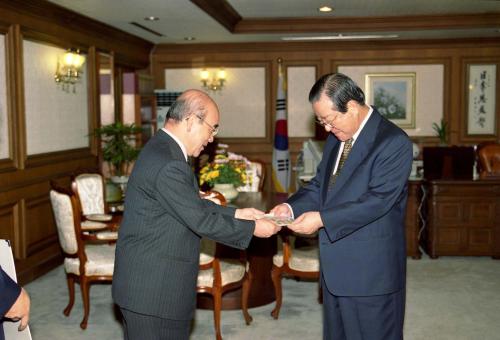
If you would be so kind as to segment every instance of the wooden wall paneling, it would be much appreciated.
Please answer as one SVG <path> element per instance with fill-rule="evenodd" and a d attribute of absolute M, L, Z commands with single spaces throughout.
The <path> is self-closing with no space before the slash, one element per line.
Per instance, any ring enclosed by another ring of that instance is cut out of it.
<path fill-rule="evenodd" d="M 444 64 L 443 95 L 443 116 L 450 126 L 449 144 L 461 144 L 459 120 L 458 115 L 462 106 L 460 102 L 463 95 L 460 79 L 461 75 L 460 58 L 465 56 L 472 57 L 486 56 L 493 59 L 500 59 L 500 38 L 486 39 L 457 39 L 390 41 L 307 43 L 303 42 L 283 43 L 210 44 L 176 45 L 158 45 L 152 55 L 151 69 L 155 79 L 155 88 L 164 88 L 164 79 L 163 70 L 166 66 L 188 60 L 207 63 L 208 62 L 219 65 L 228 61 L 262 60 L 274 63 L 279 56 L 288 64 L 307 62 L 318 63 L 318 77 L 324 74 L 336 71 L 339 65 L 398 64 Z M 232 151 L 270 161 L 272 156 L 272 141 L 267 145 L 254 142 L 250 143 L 230 141 Z M 434 136 L 411 138 L 421 146 L 436 146 L 440 141 Z M 302 139 L 291 138 L 289 143 L 293 162 L 297 156 L 294 150 L 300 151 Z M 271 77 L 271 93 L 274 102 L 275 85 L 277 74 L 277 67 L 273 65 Z M 273 114 L 271 109 L 271 124 Z"/>
<path fill-rule="evenodd" d="M 90 152 L 92 155 L 97 157 L 99 153 L 99 149 L 97 139 L 93 134 L 95 128 L 99 127 L 100 117 L 100 106 L 99 83 L 99 72 L 97 59 L 98 55 L 95 46 L 91 46 L 88 50 L 86 64 L 87 62 L 87 89 L 88 97 L 89 119 L 89 125 L 88 127 L 90 139 Z"/>
<path fill-rule="evenodd" d="M 2 12 L 1 22 L 9 24 L 16 23 L 21 24 L 23 34 L 28 38 L 53 43 L 59 45 L 72 44 L 76 47 L 88 47 L 92 46 L 115 51 L 117 55 L 117 61 L 125 65 L 143 68 L 149 64 L 149 52 L 153 48 L 153 44 L 143 39 L 76 13 L 47 1 L 27 0 L 0 0 L 0 8 Z"/>
<path fill-rule="evenodd" d="M 420 29 L 421 30 L 429 30 L 442 28 L 451 29 L 470 29 L 474 27 L 497 27 L 500 20 L 500 15 L 497 13 L 480 13 L 478 14 L 450 14 L 428 15 L 415 15 L 380 17 L 372 17 L 368 20 L 364 17 L 354 17 L 344 18 L 326 17 L 319 20 L 316 18 L 251 18 L 239 20 L 231 31 L 238 33 L 277 33 L 281 32 L 292 33 L 309 33 L 314 32 L 318 33 L 329 32 L 347 32 L 351 33 L 356 32 L 401 31 Z"/>
<path fill-rule="evenodd" d="M 97 51 L 104 50 L 114 55 L 114 61 L 125 67 L 144 68 L 149 65 L 149 53 L 153 46 L 150 42 L 97 22 L 45 1 L 31 0 L 0 0 L 0 32 L 5 33 L 6 73 L 10 150 L 9 159 L 0 161 L 0 237 L 8 237 L 13 243 L 19 281 L 24 284 L 62 263 L 62 259 L 49 200 L 49 181 L 55 179 L 68 186 L 70 176 L 78 172 L 96 170 L 99 147 L 96 140 L 91 139 L 89 147 L 27 156 L 23 51 L 23 38 L 64 48 L 75 47 L 87 52 L 87 101 L 89 109 L 88 131 L 92 132 L 99 123 L 99 109 Z"/>
<path fill-rule="evenodd" d="M 0 31 L 1 34 L 4 34 L 4 52 L 5 70 L 5 79 L 2 80 L 5 86 L 5 98 L 1 98 L 5 101 L 5 116 L 1 118 L 3 119 L 3 124 L 7 124 L 6 130 L 7 134 L 6 136 L 2 136 L 2 140 L 6 140 L 8 145 L 8 150 L 7 157 L 0 160 L 0 172 L 10 171 L 14 170 L 16 165 L 15 160 L 15 154 L 17 155 L 16 149 L 14 143 L 14 131 L 12 122 L 14 118 L 12 113 L 10 97 L 10 91 L 11 93 L 9 78 L 10 78 L 8 65 L 9 57 L 9 49 L 8 47 L 9 43 L 8 39 L 7 32 Z M 2 127 L 2 134 L 4 131 L 4 127 Z"/>
<path fill-rule="evenodd" d="M 17 259 L 24 257 L 21 247 L 21 241 L 19 235 L 19 206 L 18 202 L 14 201 L 10 201 L 6 202 L 4 200 L 0 206 L 0 239 L 6 239 L 10 240 L 13 248 L 14 258 Z"/>
<path fill-rule="evenodd" d="M 464 57 L 460 58 L 458 67 L 461 69 L 459 80 L 457 83 L 460 87 L 457 92 L 461 91 L 460 99 L 459 119 L 456 120 L 459 125 L 459 131 L 460 133 L 458 137 L 460 141 L 466 144 L 493 141 L 500 142 L 500 67 L 499 56 L 493 57 Z M 491 135 L 467 135 L 468 124 L 467 120 L 468 108 L 468 64 L 496 64 L 496 77 L 495 108 L 495 133 Z"/>
<path fill-rule="evenodd" d="M 79 158 L 77 157 L 64 160 L 65 157 L 61 156 L 62 159 L 52 162 L 48 161 L 39 166 L 28 167 L 21 171 L 17 171 L 8 173 L 0 174 L 0 193 L 15 190 L 21 190 L 26 187 L 35 183 L 46 182 L 48 183 L 51 179 L 65 176 L 69 176 L 83 171 L 89 171 L 93 169 L 96 171 L 96 159 L 92 156 L 85 158 Z"/>
<path fill-rule="evenodd" d="M 38 195 L 31 197 L 27 197 L 25 200 L 25 213 L 24 211 L 25 224 L 24 228 L 26 231 L 25 243 L 27 256 L 31 256 L 50 245 L 58 242 L 57 230 L 54 222 L 48 190 L 41 190 L 36 187 L 46 187 L 46 183 L 42 183 L 29 188 L 33 191 L 38 192 Z"/>
<path fill-rule="evenodd" d="M 26 133 L 25 126 L 24 103 L 23 68 L 22 43 L 22 37 L 19 25 L 11 25 L 6 36 L 7 46 L 6 45 L 7 87 L 7 104 L 8 108 L 9 134 L 11 153 L 12 166 L 8 170 L 23 169 L 25 165 L 26 153 Z"/>

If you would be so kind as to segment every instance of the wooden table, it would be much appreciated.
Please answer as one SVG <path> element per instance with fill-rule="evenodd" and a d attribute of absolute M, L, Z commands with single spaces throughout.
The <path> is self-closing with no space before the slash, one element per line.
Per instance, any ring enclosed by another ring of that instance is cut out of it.
<path fill-rule="evenodd" d="M 272 257 L 277 253 L 277 237 L 275 236 L 265 239 L 253 238 L 247 250 L 247 254 L 250 268 L 253 278 L 250 291 L 248 305 L 251 308 L 271 303 L 275 300 L 274 287 L 271 279 Z M 289 194 L 256 192 L 250 192 L 248 193 L 240 193 L 236 199 L 230 205 L 242 208 L 253 207 L 267 212 L 276 205 L 285 202 Z M 241 289 L 237 289 L 223 294 L 222 301 L 222 309 L 241 309 Z M 198 294 L 197 301 L 197 307 L 203 309 L 213 309 L 213 300 L 209 295 L 203 294 Z M 239 253 L 235 249 L 223 246 L 225 249 L 224 255 L 237 257 Z"/>

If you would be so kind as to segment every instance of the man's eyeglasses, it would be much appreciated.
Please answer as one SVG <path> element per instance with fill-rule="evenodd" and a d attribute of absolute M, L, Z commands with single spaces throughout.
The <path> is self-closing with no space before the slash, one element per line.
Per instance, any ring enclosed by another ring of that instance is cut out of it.
<path fill-rule="evenodd" d="M 212 138 L 213 137 L 214 137 L 218 134 L 219 130 L 219 126 L 217 125 L 213 126 L 207 122 L 206 121 L 206 120 L 199 115 L 197 115 L 195 116 L 199 119 L 209 127 L 210 127 L 211 131 Z"/>
<path fill-rule="evenodd" d="M 328 123 L 324 122 L 321 120 L 317 118 L 315 118 L 315 123 L 316 123 L 321 126 L 323 127 L 328 126 L 328 127 L 332 127 L 332 125 Z"/>
<path fill-rule="evenodd" d="M 317 118 L 316 116 L 315 121 L 315 123 L 319 124 L 320 126 L 325 127 L 333 128 L 334 126 L 333 122 L 337 119 L 338 115 L 338 114 L 339 113 L 335 114 L 333 118 L 328 122 L 325 121 L 325 120 Z"/>

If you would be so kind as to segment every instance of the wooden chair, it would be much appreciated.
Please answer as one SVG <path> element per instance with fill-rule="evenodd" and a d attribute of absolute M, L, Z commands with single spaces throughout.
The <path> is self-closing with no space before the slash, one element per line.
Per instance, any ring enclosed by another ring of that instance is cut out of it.
<path fill-rule="evenodd" d="M 107 244 L 86 244 L 82 238 L 80 203 L 75 195 L 71 191 L 59 188 L 52 184 L 52 189 L 50 192 L 50 198 L 57 228 L 60 245 L 64 254 L 64 267 L 66 274 L 69 293 L 69 302 L 67 306 L 64 310 L 64 315 L 69 316 L 74 303 L 74 297 L 75 293 L 74 285 L 76 280 L 80 285 L 84 310 L 84 316 L 80 326 L 82 329 L 86 329 L 90 309 L 89 292 L 91 283 L 96 282 L 111 282 L 114 268 L 115 246 Z"/>
<path fill-rule="evenodd" d="M 215 331 L 217 340 L 222 340 L 220 327 L 222 302 L 222 296 L 227 292 L 242 287 L 242 310 L 245 321 L 248 326 L 251 322 L 252 318 L 248 312 L 248 297 L 250 289 L 251 275 L 248 269 L 245 253 L 241 251 L 241 255 L 239 259 L 221 258 L 217 243 L 211 240 L 202 239 L 200 255 L 200 270 L 198 275 L 197 288 L 197 293 L 207 293 L 211 295 L 213 299 L 213 307 Z M 200 194 L 203 198 L 211 200 L 217 204 L 226 205 L 226 201 L 223 195 L 215 191 Z"/>
<path fill-rule="evenodd" d="M 105 187 L 104 180 L 101 174 L 95 173 L 83 173 L 73 178 L 71 186 L 73 192 L 76 196 L 81 204 L 82 220 L 81 226 L 84 233 L 88 239 L 101 241 L 116 242 L 118 235 L 116 230 L 118 226 L 117 225 L 109 211 L 105 201 Z"/>
<path fill-rule="evenodd" d="M 279 234 L 282 240 L 278 247 L 278 253 L 273 256 L 273 267 L 271 273 L 273 283 L 275 291 L 276 301 L 275 307 L 271 313 L 274 319 L 278 319 L 282 303 L 282 286 L 281 281 L 283 275 L 292 276 L 298 278 L 319 279 L 320 270 L 319 259 L 319 250 L 316 245 L 312 245 L 295 248 L 296 235 L 288 229 L 284 228 Z M 321 303 L 321 292 L 320 290 L 318 299 Z"/>
<path fill-rule="evenodd" d="M 490 143 L 482 145 L 478 148 L 478 155 L 480 167 L 480 179 L 500 179 L 500 144 L 496 143 Z"/>

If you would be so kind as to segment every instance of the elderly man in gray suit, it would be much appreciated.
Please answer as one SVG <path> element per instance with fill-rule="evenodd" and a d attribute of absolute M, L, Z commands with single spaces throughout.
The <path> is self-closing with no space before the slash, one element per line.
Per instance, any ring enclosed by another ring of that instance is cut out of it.
<path fill-rule="evenodd" d="M 205 237 L 230 246 L 242 249 L 247 247 L 253 235 L 260 237 L 269 237 L 279 231 L 279 227 L 266 220 L 253 220 L 255 216 L 264 213 L 253 208 L 239 209 L 224 207 L 200 198 L 197 181 L 187 161 L 189 156 L 197 157 L 207 144 L 212 142 L 218 130 L 219 112 L 216 104 L 206 93 L 196 90 L 187 90 L 176 101 L 167 113 L 165 125 L 144 147 L 135 165 L 127 186 L 124 216 L 117 243 L 113 284 L 113 299 L 120 308 L 123 315 L 125 339 L 188 339 L 191 322 L 195 308 L 200 239 Z"/>

